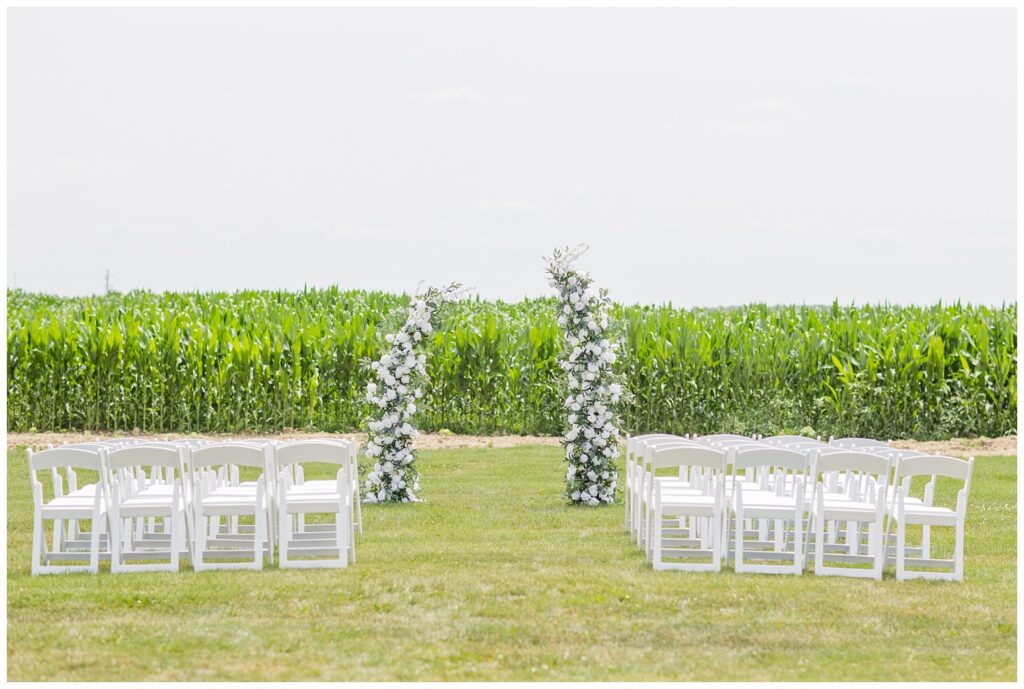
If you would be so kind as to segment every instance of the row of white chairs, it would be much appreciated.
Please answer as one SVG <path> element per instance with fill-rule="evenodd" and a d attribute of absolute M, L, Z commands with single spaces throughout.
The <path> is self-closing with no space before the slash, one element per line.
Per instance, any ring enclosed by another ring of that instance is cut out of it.
<path fill-rule="evenodd" d="M 723 562 L 733 562 L 736 572 L 801 574 L 813 551 L 815 575 L 881 578 L 885 564 L 895 564 L 897 580 L 916 578 L 962 580 L 965 517 L 974 461 L 893 448 L 891 443 L 862 438 L 821 439 L 787 435 L 764 438 L 724 434 L 702 436 L 648 435 L 627 437 L 625 528 L 656 569 L 719 571 Z M 936 526 L 954 529 L 953 558 L 932 558 L 931 532 Z M 960 486 L 953 508 L 935 504 L 937 480 L 955 480 Z M 920 526 L 920 545 L 907 545 L 907 526 Z M 913 481 L 914 477 L 928 477 L 923 486 Z"/>
<path fill-rule="evenodd" d="M 191 440 L 155 442 L 121 439 L 63 445 L 28 453 L 34 506 L 32 574 L 84 571 L 97 573 L 100 560 L 109 560 L 112 572 L 178 571 L 181 558 L 187 558 L 195 571 L 210 569 L 262 569 L 277 553 L 279 567 L 344 567 L 355 560 L 355 535 L 362 531 L 355 444 L 349 440 L 331 438 L 288 442 L 245 440 L 226 442 Z M 327 465 L 331 479 L 305 480 L 309 465 Z M 322 520 L 307 523 L 307 515 L 333 515 L 333 524 Z M 49 475 L 53 488 L 45 494 L 41 476 Z M 78 475 L 82 471 L 95 472 L 95 480 L 87 482 Z M 45 522 L 52 522 L 52 536 L 48 544 Z"/>

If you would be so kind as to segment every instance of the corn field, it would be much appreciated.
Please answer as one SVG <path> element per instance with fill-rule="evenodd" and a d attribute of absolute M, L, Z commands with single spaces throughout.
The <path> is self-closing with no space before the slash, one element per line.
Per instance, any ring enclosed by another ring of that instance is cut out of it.
<path fill-rule="evenodd" d="M 348 431 L 359 427 L 367 411 L 363 399 L 369 361 L 379 356 L 381 326 L 406 295 L 332 289 L 297 292 L 165 293 L 136 292 L 70 299 L 8 290 L 8 430 L 49 430 L 227 432 L 297 429 Z M 665 306 L 616 306 L 613 311 L 625 343 L 620 361 L 631 395 L 622 408 L 624 427 L 629 431 L 778 433 L 789 432 L 923 439 L 1016 433 L 1017 395 L 1016 304 L 994 308 L 965 305 L 844 307 L 834 303 L 831 307 L 763 306 L 687 310 Z M 561 374 L 556 362 L 560 339 L 553 299 L 506 303 L 469 299 L 454 304 L 429 344 L 428 367 L 432 382 L 418 414 L 422 429 L 470 433 L 554 434 L 560 432 Z"/>

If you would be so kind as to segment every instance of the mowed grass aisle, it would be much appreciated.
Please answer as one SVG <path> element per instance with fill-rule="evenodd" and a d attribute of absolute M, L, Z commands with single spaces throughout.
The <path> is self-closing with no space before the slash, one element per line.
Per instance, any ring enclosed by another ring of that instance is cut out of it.
<path fill-rule="evenodd" d="M 896 582 L 889 570 L 883 582 L 831 578 L 653 572 L 622 532 L 622 508 L 568 508 L 559 497 L 564 466 L 557 447 L 424 451 L 420 457 L 426 504 L 364 508 L 366 531 L 358 542 L 358 563 L 346 570 L 235 572 L 30 577 L 31 498 L 24 451 L 8 452 L 8 671 L 10 680 L 413 680 L 604 680 L 857 679 L 1010 680 L 1016 675 L 1016 458 L 978 458 L 968 518 L 966 583 Z"/>

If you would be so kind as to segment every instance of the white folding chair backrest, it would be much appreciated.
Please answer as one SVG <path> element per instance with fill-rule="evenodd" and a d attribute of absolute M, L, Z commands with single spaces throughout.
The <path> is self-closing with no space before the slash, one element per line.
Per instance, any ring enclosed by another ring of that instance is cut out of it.
<path fill-rule="evenodd" d="M 130 438 L 115 438 L 102 441 L 102 442 L 120 447 L 129 446 L 139 444 L 147 441 L 142 439 Z"/>
<path fill-rule="evenodd" d="M 895 461 L 899 461 L 911 457 L 924 457 L 931 456 L 927 453 L 915 450 L 900 450 L 889 448 L 876 450 L 877 453 L 886 455 Z"/>
<path fill-rule="evenodd" d="M 887 455 L 853 451 L 825 452 L 815 456 L 814 465 L 815 481 L 822 475 L 844 473 L 844 491 L 852 500 L 875 502 L 879 499 L 878 490 L 883 490 L 881 498 L 883 500 L 888 483 L 893 460 Z"/>
<path fill-rule="evenodd" d="M 99 474 L 99 483 L 103 482 L 103 452 L 107 449 L 103 447 L 92 447 L 96 444 L 86 444 L 86 446 L 62 446 L 37 452 L 28 449 L 28 455 L 30 462 L 30 471 L 33 483 L 38 482 L 37 472 L 49 469 L 53 486 L 54 496 L 64 495 L 64 479 L 58 470 L 65 469 L 68 476 L 68 488 L 72 491 L 78 489 L 75 469 L 94 471 Z"/>
<path fill-rule="evenodd" d="M 939 477 L 943 477 L 963 481 L 964 485 L 963 492 L 964 498 L 968 495 L 972 476 L 974 459 L 963 460 L 951 457 L 935 455 L 928 455 L 901 459 L 897 465 L 896 474 L 896 483 L 898 487 L 905 486 L 909 489 L 911 479 L 916 476 L 932 476 L 932 482 Z"/>
<path fill-rule="evenodd" d="M 663 439 L 674 439 L 685 440 L 682 436 L 667 434 L 646 434 L 634 436 L 627 435 L 626 440 L 626 450 L 627 460 L 633 458 L 637 455 L 637 451 L 638 443 L 645 443 L 649 441 Z"/>
<path fill-rule="evenodd" d="M 700 436 L 693 439 L 702 444 L 717 443 L 732 440 L 746 441 L 750 442 L 754 440 L 753 438 L 746 436 L 734 434 L 712 434 L 714 435 Z"/>
<path fill-rule="evenodd" d="M 211 467 L 240 466 L 257 468 L 265 473 L 269 470 L 268 459 L 268 452 L 264 448 L 242 443 L 222 443 L 191 449 L 189 465 L 191 471 L 196 473 L 200 470 Z"/>
<path fill-rule="evenodd" d="M 97 451 L 101 449 L 115 449 L 117 446 L 113 444 L 105 442 L 83 442 L 81 443 L 66 443 L 61 445 L 60 448 L 77 449 L 81 449 L 89 451 Z"/>
<path fill-rule="evenodd" d="M 852 449 L 879 448 L 886 448 L 891 447 L 893 441 L 881 441 L 872 439 L 855 437 L 850 437 L 846 438 L 830 438 L 828 444 L 838 447 Z"/>
<path fill-rule="evenodd" d="M 733 454 L 733 479 L 734 485 L 740 472 L 747 471 L 747 480 L 750 480 L 749 470 L 755 470 L 756 478 L 762 490 L 770 490 L 779 495 L 791 495 L 797 483 L 806 484 L 810 458 L 804 453 L 770 446 L 730 448 L 729 452 Z"/>
<path fill-rule="evenodd" d="M 771 446 L 752 439 L 728 439 L 708 444 L 707 446 L 725 451 L 727 455 L 727 464 L 732 462 L 736 452 L 746 449 L 771 448 Z"/>
<path fill-rule="evenodd" d="M 817 450 L 832 449 L 840 451 L 844 448 L 835 448 L 819 441 L 804 441 L 798 442 L 778 443 L 777 446 L 786 449 L 802 452 L 809 452 Z"/>
<path fill-rule="evenodd" d="M 646 451 L 653 473 L 660 469 L 682 467 L 697 467 L 708 468 L 714 471 L 721 472 L 725 470 L 726 464 L 726 451 L 695 445 L 673 445 L 663 444 L 648 447 Z"/>
<path fill-rule="evenodd" d="M 341 466 L 353 471 L 354 455 L 352 444 L 345 440 L 326 439 L 328 440 L 304 440 L 281 443 L 274 445 L 273 449 L 276 474 L 286 468 L 290 469 L 295 468 L 298 474 L 297 478 L 301 481 L 302 473 L 301 466 L 305 464 L 316 463 L 328 464 Z"/>
<path fill-rule="evenodd" d="M 662 449 L 672 447 L 706 447 L 692 441 L 677 437 L 652 437 L 647 439 L 638 440 L 635 445 L 635 457 L 638 463 L 638 467 L 645 473 L 650 472 L 649 452 L 653 449 Z"/>
<path fill-rule="evenodd" d="M 172 444 L 189 448 L 201 448 L 215 443 L 212 441 L 201 439 L 178 439 L 180 440 L 167 441 Z"/>
<path fill-rule="evenodd" d="M 123 447 L 106 453 L 107 461 L 107 472 L 112 479 L 119 480 L 126 476 L 130 479 L 130 484 L 120 486 L 131 491 L 143 487 L 149 482 L 154 482 L 159 474 L 161 482 L 181 477 L 185 461 L 185 449 L 168 443 L 143 443 Z M 150 475 L 147 482 L 145 468 L 150 468 Z M 166 474 L 158 469 L 169 470 Z"/>
<path fill-rule="evenodd" d="M 814 442 L 820 443 L 820 440 L 800 435 L 779 435 L 766 438 L 760 438 L 761 442 L 772 445 L 787 445 L 795 443 Z"/>
<path fill-rule="evenodd" d="M 53 470 L 53 475 L 58 476 L 56 469 L 64 468 L 87 470 L 101 472 L 103 466 L 102 461 L 102 451 L 84 448 L 59 447 L 36 452 L 28 449 L 30 471 L 34 482 L 38 471 Z"/>
<path fill-rule="evenodd" d="M 159 457 L 171 457 L 170 453 L 163 455 L 158 453 L 151 456 L 157 459 L 157 463 L 145 464 L 120 463 L 118 467 L 108 466 L 108 472 L 118 474 L 122 479 L 129 474 L 134 482 L 155 483 L 167 483 L 175 478 L 176 473 L 181 478 L 185 478 L 187 474 L 182 473 L 186 466 L 187 456 L 186 447 L 173 441 L 143 440 L 125 444 L 108 451 L 108 456 L 115 452 L 122 452 L 127 449 L 139 450 L 148 448 L 167 451 L 175 454 L 180 460 L 179 464 L 167 463 Z M 149 472 L 147 477 L 144 467 L 149 467 Z M 167 469 L 175 470 L 168 473 Z"/>

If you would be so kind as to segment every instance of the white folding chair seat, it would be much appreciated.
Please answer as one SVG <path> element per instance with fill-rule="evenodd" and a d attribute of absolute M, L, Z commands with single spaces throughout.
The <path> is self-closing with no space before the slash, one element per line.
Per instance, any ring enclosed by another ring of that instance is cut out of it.
<path fill-rule="evenodd" d="M 173 492 L 143 490 L 143 492 L 128 496 L 121 500 L 119 507 L 120 516 L 127 518 L 136 517 L 159 517 L 167 513 L 170 501 L 174 496 Z"/>
<path fill-rule="evenodd" d="M 842 499 L 823 499 L 822 504 L 830 519 L 845 521 L 857 520 L 859 516 L 869 515 L 874 513 L 877 508 L 877 504 L 869 502 L 852 500 L 844 496 Z"/>
<path fill-rule="evenodd" d="M 106 500 L 102 480 L 104 468 L 104 449 L 58 447 L 38 452 L 27 450 L 34 505 L 33 536 L 31 571 L 33 575 L 85 571 L 97 574 L 106 528 Z M 99 483 L 77 487 L 76 469 L 96 472 L 100 478 Z M 53 482 L 53 497 L 48 501 L 44 500 L 43 488 L 37 474 L 47 470 Z M 81 521 L 91 521 L 91 531 L 84 540 L 76 540 L 77 523 Z M 53 548 L 47 546 L 44 521 L 53 521 Z M 61 468 L 66 471 L 70 492 L 64 493 L 64 480 L 60 473 Z M 50 564 L 56 562 L 81 561 L 87 559 L 87 565 Z"/>
<path fill-rule="evenodd" d="M 336 514 L 344 510 L 346 506 L 337 490 L 331 491 L 317 492 L 299 489 L 289 489 L 285 496 L 286 509 L 289 514 L 321 513 Z"/>
<path fill-rule="evenodd" d="M 294 492 L 313 492 L 311 493 L 323 492 L 332 493 L 336 491 L 336 485 L 334 480 L 309 480 L 297 485 L 293 485 L 291 490 Z"/>
<path fill-rule="evenodd" d="M 64 500 L 75 500 L 79 499 L 83 500 L 92 501 L 96 498 L 97 492 L 100 490 L 97 484 L 90 484 L 90 485 L 67 492 L 55 499 Z"/>
<path fill-rule="evenodd" d="M 958 517 L 957 513 L 953 510 L 945 507 L 906 503 L 896 511 L 897 518 L 903 518 L 907 524 L 946 526 L 956 526 Z"/>
<path fill-rule="evenodd" d="M 208 512 L 213 508 L 221 515 L 229 514 L 233 516 L 251 514 L 253 510 L 253 500 L 256 495 L 256 491 L 243 491 L 219 489 L 204 497 L 202 503 L 204 510 Z"/>

